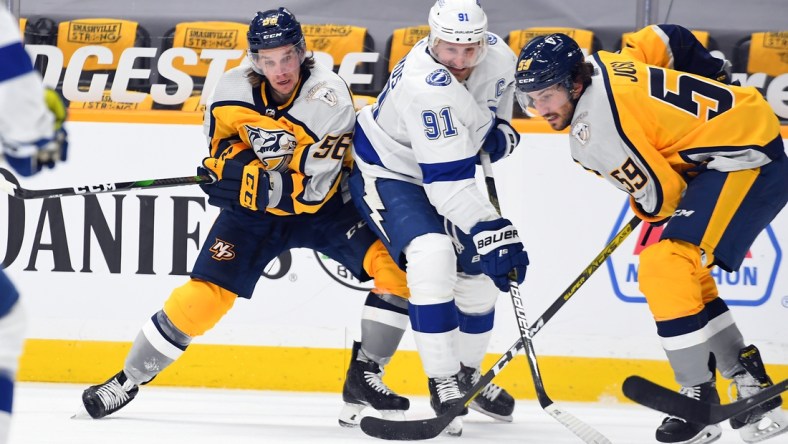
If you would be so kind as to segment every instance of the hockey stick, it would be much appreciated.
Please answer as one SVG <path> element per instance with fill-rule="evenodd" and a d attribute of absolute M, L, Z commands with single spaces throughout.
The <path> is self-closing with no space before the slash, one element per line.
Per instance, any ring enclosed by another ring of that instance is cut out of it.
<path fill-rule="evenodd" d="M 70 187 L 34 190 L 23 188 L 13 173 L 4 168 L 0 168 L 0 173 L 4 177 L 0 177 L 0 190 L 19 199 L 34 199 L 81 195 L 88 195 L 112 192 L 122 192 L 137 189 L 147 189 L 199 184 L 208 184 L 216 181 L 211 175 L 200 175 L 170 178 L 108 183 Z"/>
<path fill-rule="evenodd" d="M 461 403 L 456 404 L 442 415 L 432 418 L 420 420 L 392 421 L 373 417 L 363 417 L 360 424 L 362 431 L 367 435 L 383 439 L 394 440 L 423 440 L 437 437 L 451 422 L 492 380 L 513 358 L 523 347 L 523 339 L 518 339 L 516 343 L 476 382 L 462 398 Z M 628 222 L 571 284 L 546 311 L 529 331 L 530 337 L 534 336 L 577 291 L 628 236 L 641 221 L 636 217 Z M 598 441 L 602 443 L 607 441 Z"/>
<path fill-rule="evenodd" d="M 719 423 L 732 417 L 740 415 L 777 396 L 788 389 L 788 379 L 782 381 L 764 389 L 752 396 L 727 404 L 712 404 L 683 395 L 639 376 L 630 376 L 625 380 L 622 388 L 625 395 L 632 400 L 642 405 L 685 420 L 689 422 L 711 425 Z"/>
<path fill-rule="evenodd" d="M 627 224 L 623 226 L 615 236 L 605 247 L 587 266 L 581 273 L 566 289 L 561 295 L 534 323 L 528 330 L 528 336 L 532 338 L 576 292 L 585 282 L 610 256 L 624 241 L 642 221 L 635 215 Z"/>
<path fill-rule="evenodd" d="M 586 443 L 596 444 L 611 443 L 609 439 L 593 428 L 583 422 L 570 413 L 558 407 L 546 392 L 539 369 L 537 359 L 525 315 L 525 305 L 521 295 L 517 279 L 516 271 L 512 270 L 509 276 L 510 280 L 509 293 L 512 301 L 520 335 L 524 346 L 535 388 L 537 398 L 542 408 L 551 416 Z M 481 153 L 481 162 L 490 201 L 500 215 L 501 213 L 497 191 L 489 156 L 487 153 Z"/>

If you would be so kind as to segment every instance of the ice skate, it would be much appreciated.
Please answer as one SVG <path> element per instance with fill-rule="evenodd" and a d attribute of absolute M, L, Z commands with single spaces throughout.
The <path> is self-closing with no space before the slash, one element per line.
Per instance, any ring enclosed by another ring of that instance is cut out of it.
<path fill-rule="evenodd" d="M 354 342 L 353 351 L 343 390 L 343 400 L 345 404 L 338 418 L 339 425 L 345 427 L 357 427 L 362 417 L 361 413 L 364 408 L 370 407 L 378 411 L 384 419 L 399 420 L 404 420 L 404 412 L 409 409 L 409 399 L 398 395 L 389 389 L 382 380 L 384 373 L 383 369 L 376 363 L 371 361 L 361 361 L 357 359 L 360 346 L 360 342 Z"/>
<path fill-rule="evenodd" d="M 731 418 L 730 423 L 733 429 L 738 429 L 742 440 L 748 443 L 754 443 L 762 441 L 783 433 L 788 430 L 788 420 L 785 414 L 781 409 L 782 401 L 781 397 L 776 397 L 737 417 Z M 734 375 L 729 391 L 729 395 L 733 401 L 752 396 L 768 386 L 774 385 L 766 373 L 759 351 L 753 344 L 739 351 L 739 361 L 746 370 Z M 737 390 L 734 398 L 732 389 Z"/>
<path fill-rule="evenodd" d="M 663 443 L 686 444 L 704 444 L 713 442 L 720 438 L 722 430 L 718 424 L 708 425 L 693 423 L 677 417 L 671 416 L 667 416 L 656 430 L 656 440 Z M 682 387 L 679 392 L 686 396 L 699 400 L 711 403 L 719 403 L 719 396 L 716 390 L 715 381 L 713 380 L 696 386 L 688 387 Z"/>
<path fill-rule="evenodd" d="M 459 386 L 459 374 L 443 378 L 429 378 L 430 404 L 437 416 L 443 414 L 462 399 L 462 393 Z M 452 436 L 461 436 L 462 432 L 462 420 L 461 416 L 465 415 L 469 412 L 466 407 L 460 415 L 453 419 L 451 423 L 444 429 L 443 433 Z"/>
<path fill-rule="evenodd" d="M 115 412 L 129 403 L 136 395 L 140 388 L 128 379 L 122 369 L 121 371 L 102 384 L 92 386 L 88 388 L 83 392 L 82 397 L 83 405 L 88 415 L 94 419 L 99 419 Z M 74 416 L 78 418 L 78 413 Z"/>
<path fill-rule="evenodd" d="M 502 388 L 491 382 L 485 387 L 480 392 L 474 399 L 469 406 L 473 410 L 477 411 L 495 419 L 506 422 L 512 422 L 513 418 L 512 413 L 514 409 L 515 402 L 512 396 Z M 466 394 L 473 385 L 479 381 L 481 376 L 479 369 L 472 368 L 461 364 L 461 369 L 458 376 L 461 391 Z"/>

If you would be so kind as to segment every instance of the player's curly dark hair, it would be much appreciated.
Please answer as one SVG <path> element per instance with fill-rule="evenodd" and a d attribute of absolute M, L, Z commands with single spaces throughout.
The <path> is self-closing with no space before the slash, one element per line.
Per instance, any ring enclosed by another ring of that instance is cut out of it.
<path fill-rule="evenodd" d="M 571 77 L 575 82 L 579 82 L 583 84 L 584 91 L 591 83 L 595 68 L 590 62 L 581 61 L 575 65 L 571 73 Z"/>

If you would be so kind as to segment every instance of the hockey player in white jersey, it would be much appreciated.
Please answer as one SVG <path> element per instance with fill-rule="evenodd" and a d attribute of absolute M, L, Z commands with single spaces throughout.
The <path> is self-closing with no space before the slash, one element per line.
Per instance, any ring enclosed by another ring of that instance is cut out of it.
<path fill-rule="evenodd" d="M 41 78 L 33 68 L 30 57 L 23 48 L 16 20 L 9 12 L 4 5 L 0 5 L 0 146 L 5 160 L 18 174 L 30 176 L 40 171 L 43 166 L 53 167 L 57 161 L 66 159 L 66 133 L 62 125 L 66 115 L 64 104 L 56 92 L 44 89 Z M 25 322 L 17 290 L 5 274 L 0 270 L 0 444 L 7 443 L 13 401 L 14 381 L 22 348 Z"/>
<path fill-rule="evenodd" d="M 516 270 L 521 283 L 529 260 L 514 225 L 499 215 L 475 181 L 476 166 L 482 149 L 496 161 L 510 154 L 519 141 L 519 136 L 509 123 L 512 114 L 515 55 L 500 37 L 487 32 L 487 18 L 478 0 L 438 0 L 429 12 L 430 36 L 417 43 L 393 70 L 376 103 L 359 111 L 353 142 L 354 169 L 350 179 L 352 197 L 370 225 L 376 231 L 393 256 L 407 271 L 410 291 L 409 314 L 418 349 L 428 381 L 432 407 L 438 415 L 453 405 L 480 375 L 479 369 L 488 345 L 493 324 L 495 303 L 500 291 L 509 291 L 509 271 Z M 502 420 L 510 421 L 515 400 L 500 387 L 490 384 L 470 407 Z M 453 424 L 449 433 L 461 433 L 461 422 Z"/>

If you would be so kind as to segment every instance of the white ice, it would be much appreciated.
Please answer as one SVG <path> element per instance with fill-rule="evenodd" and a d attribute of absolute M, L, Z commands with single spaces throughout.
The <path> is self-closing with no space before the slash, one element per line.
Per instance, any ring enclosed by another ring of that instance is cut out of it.
<path fill-rule="evenodd" d="M 384 442 L 367 436 L 359 429 L 346 429 L 338 426 L 336 416 L 342 405 L 340 394 L 330 394 L 182 388 L 142 387 L 136 399 L 122 410 L 102 420 L 70 419 L 80 404 L 80 395 L 85 386 L 68 384 L 19 383 L 16 391 L 10 444 L 137 444 L 142 443 L 157 444 L 329 443 Z M 463 434 L 460 438 L 441 436 L 429 442 L 462 444 L 501 443 L 575 444 L 582 442 L 541 409 L 535 400 L 518 400 L 512 424 L 498 423 L 473 411 L 466 417 Z M 661 419 L 661 414 L 633 404 L 559 403 L 562 407 L 607 436 L 613 443 L 636 444 L 654 442 L 654 429 Z M 408 419 L 428 417 L 432 414 L 426 397 L 411 397 L 412 405 Z M 724 423 L 722 438 L 714 444 L 742 443 L 737 433 Z M 779 437 L 766 442 L 770 444 L 787 443 L 788 438 Z"/>

